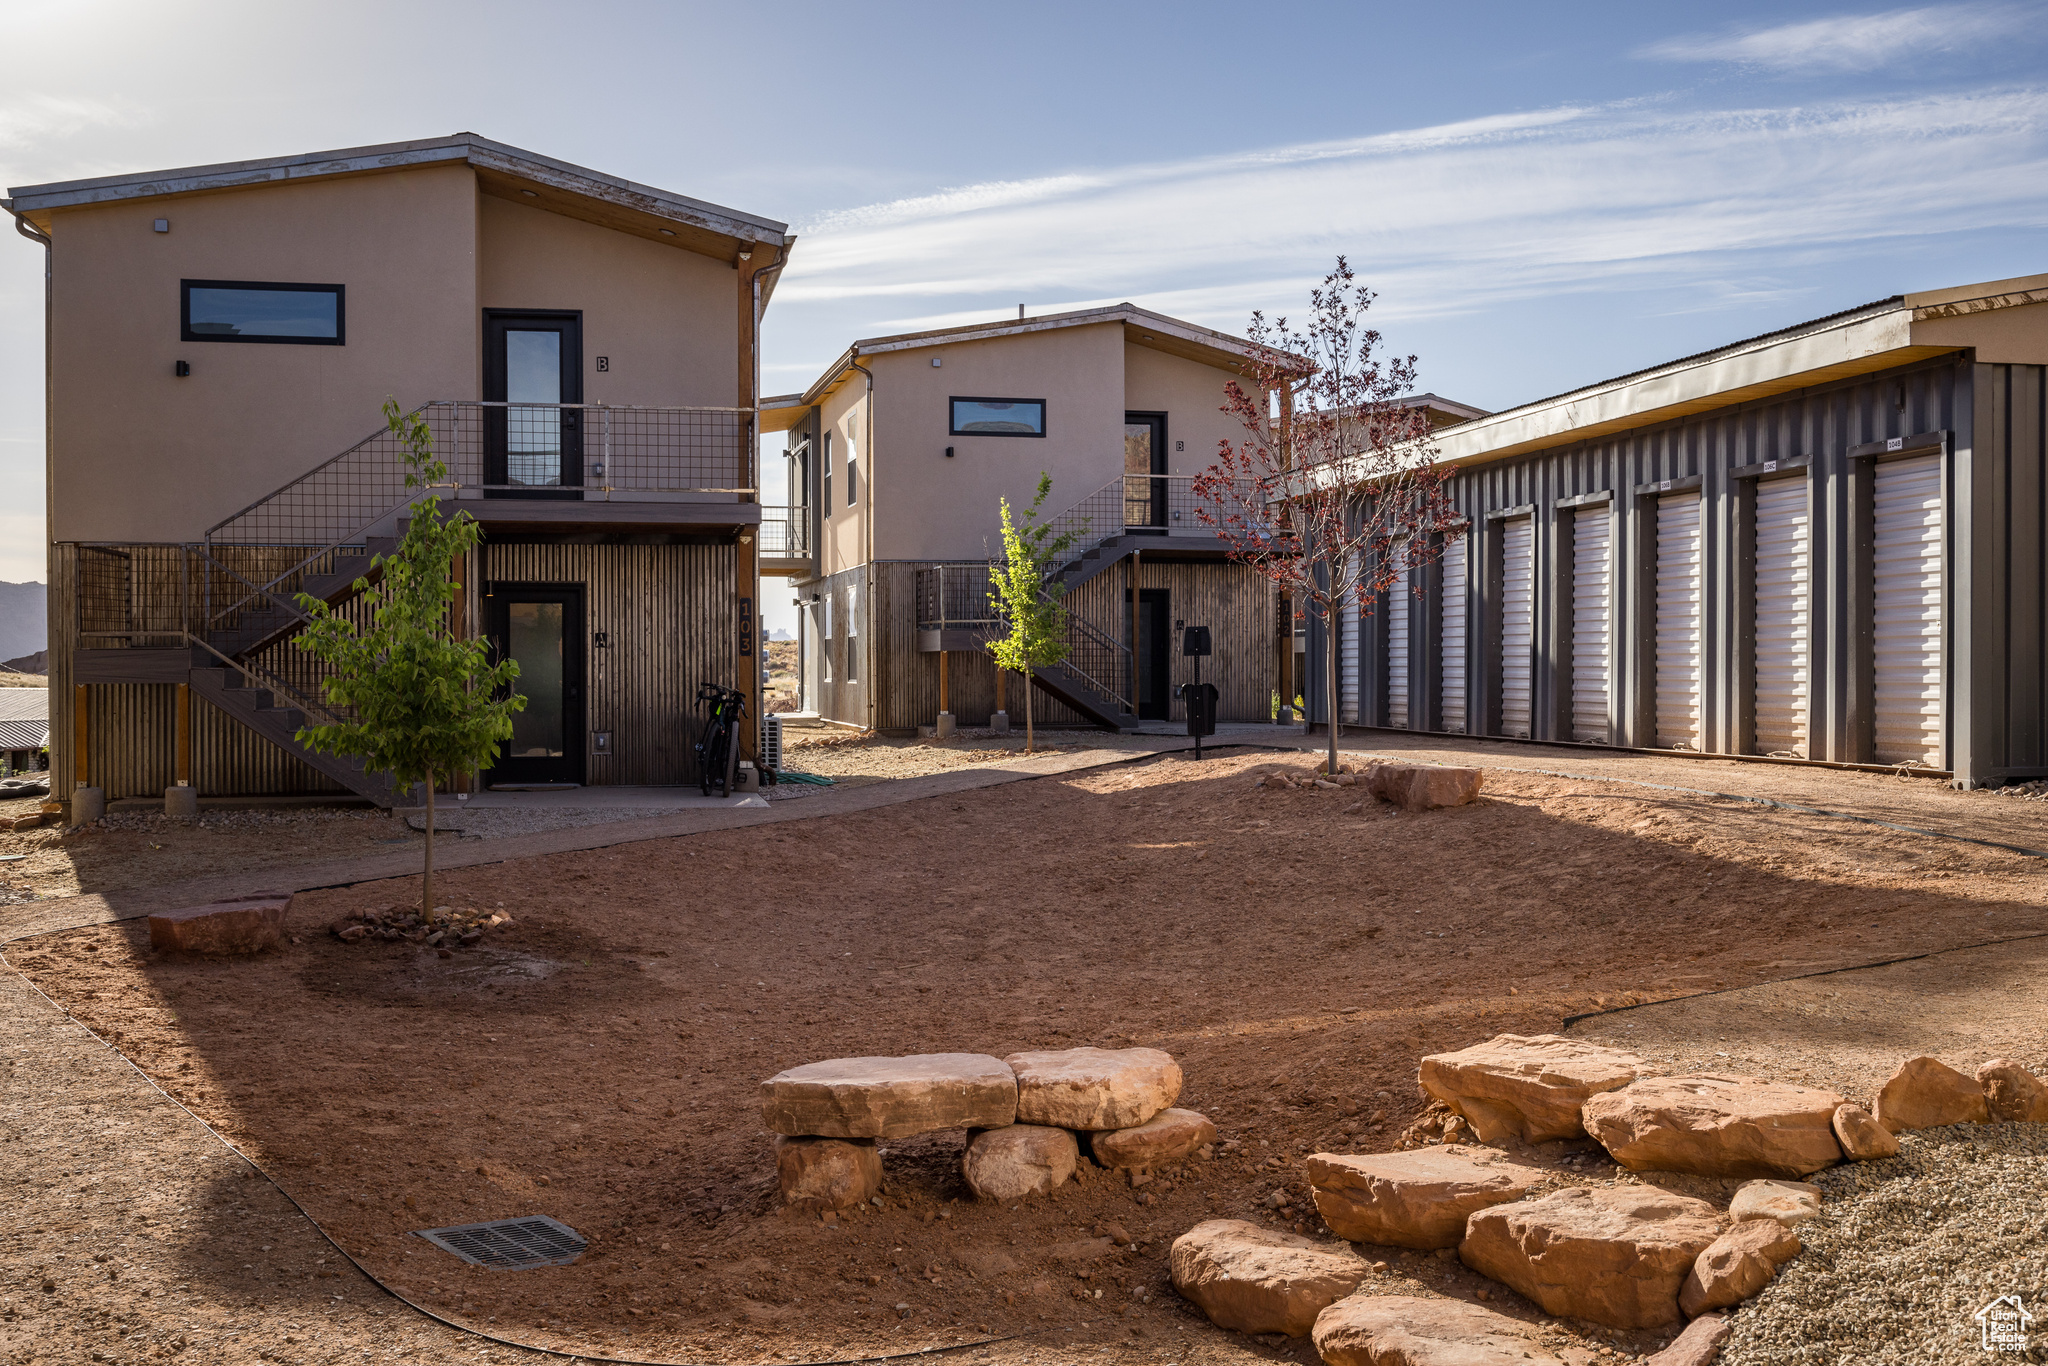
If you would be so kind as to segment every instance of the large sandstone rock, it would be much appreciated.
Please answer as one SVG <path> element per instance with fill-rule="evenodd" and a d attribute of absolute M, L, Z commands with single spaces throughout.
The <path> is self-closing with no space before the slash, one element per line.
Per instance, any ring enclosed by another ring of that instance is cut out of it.
<path fill-rule="evenodd" d="M 1709 1310 L 1734 1306 L 1756 1294 L 1774 1277 L 1777 1267 L 1801 1251 L 1799 1234 L 1772 1219 L 1741 1221 L 1702 1251 L 1684 1280 L 1679 1297 L 1680 1308 L 1690 1318 Z"/>
<path fill-rule="evenodd" d="M 1204 1145 L 1215 1141 L 1217 1134 L 1214 1124 L 1200 1113 L 1188 1109 L 1168 1108 L 1136 1127 L 1096 1133 L 1092 1136 L 1092 1152 L 1098 1163 L 1111 1168 L 1149 1169 L 1171 1165 L 1182 1160 Z"/>
<path fill-rule="evenodd" d="M 1005 1059 L 1017 1078 L 1017 1122 L 1086 1130 L 1112 1130 L 1141 1126 L 1174 1103 L 1182 1089 L 1181 1066 L 1168 1054 L 1148 1047 L 1113 1050 L 1085 1047 L 1067 1050 L 1017 1053 Z"/>
<path fill-rule="evenodd" d="M 1725 1316 L 1714 1312 L 1694 1319 L 1678 1337 L 1664 1349 L 1648 1359 L 1647 1366 L 1713 1366 L 1720 1358 L 1722 1349 L 1732 1334 L 1732 1326 Z"/>
<path fill-rule="evenodd" d="M 1375 798 L 1391 802 L 1409 811 L 1424 811 L 1465 804 L 1476 800 L 1482 785 L 1481 769 L 1393 763 L 1381 763 L 1373 766 L 1366 775 L 1368 789 Z"/>
<path fill-rule="evenodd" d="M 1632 1170 L 1665 1170 L 1728 1178 L 1801 1177 L 1841 1160 L 1842 1152 L 1832 1130 L 1833 1115 L 1844 1099 L 1832 1092 L 1743 1076 L 1696 1075 L 1639 1080 L 1621 1089 L 1592 1097 L 1582 1110 L 1586 1128 L 1620 1164 Z"/>
<path fill-rule="evenodd" d="M 1049 1192 L 1073 1176 L 1078 1160 L 1078 1147 L 1072 1132 L 1059 1128 L 1020 1124 L 979 1132 L 970 1141 L 962 1157 L 962 1172 L 970 1188 L 982 1199 L 1004 1202 Z"/>
<path fill-rule="evenodd" d="M 1988 1113 L 1991 1120 L 2048 1123 L 2048 1085 L 2018 1064 L 2006 1059 L 1994 1059 L 1977 1069 L 1976 1077 L 1985 1095 Z"/>
<path fill-rule="evenodd" d="M 973 1053 L 831 1059 L 790 1069 L 762 1083 L 760 1092 L 764 1121 L 771 1131 L 794 1136 L 893 1138 L 952 1128 L 995 1128 L 1016 1122 L 1017 1090 L 1014 1072 L 998 1058 Z"/>
<path fill-rule="evenodd" d="M 1203 1222 L 1176 1239 L 1170 1249 L 1170 1274 L 1176 1290 L 1220 1326 L 1248 1333 L 1282 1333 L 1297 1336 L 1309 1333 L 1322 1309 L 1353 1292 L 1365 1274 L 1365 1263 L 1346 1246 L 1323 1244 L 1244 1221 L 1223 1219 Z"/>
<path fill-rule="evenodd" d="M 1444 1298 L 1357 1294 L 1329 1306 L 1315 1320 L 1312 1340 L 1326 1366 L 1564 1366 L 1563 1360 L 1542 1345 L 1538 1327 L 1464 1301 Z"/>
<path fill-rule="evenodd" d="M 1966 1122 L 1986 1122 L 1989 1117 L 1984 1089 L 1978 1081 L 1926 1055 L 1905 1061 L 1877 1094 L 1874 1119 L 1892 1133 Z"/>
<path fill-rule="evenodd" d="M 1882 1159 L 1897 1155 L 1900 1143 L 1891 1132 L 1880 1125 L 1860 1106 L 1846 1103 L 1836 1109 L 1831 1123 L 1837 1140 L 1847 1158 L 1859 1161 Z"/>
<path fill-rule="evenodd" d="M 1696 1259 L 1726 1228 L 1722 1216 L 1708 1203 L 1641 1185 L 1597 1189 L 1570 1188 L 1533 1200 L 1493 1206 L 1472 1214 L 1459 1254 L 1466 1266 L 1512 1287 L 1551 1314 L 1581 1318 L 1614 1327 L 1653 1328 L 1679 1322 L 1678 1291 Z"/>
<path fill-rule="evenodd" d="M 1749 1181 L 1738 1189 L 1730 1204 L 1729 1217 L 1736 1222 L 1761 1219 L 1774 1221 L 1788 1229 L 1819 1216 L 1821 1210 L 1821 1193 L 1819 1187 L 1809 1183 L 1772 1180 Z"/>
<path fill-rule="evenodd" d="M 1512 1135 L 1530 1143 L 1584 1136 L 1581 1109 L 1591 1096 L 1628 1085 L 1648 1069 L 1636 1055 L 1555 1035 L 1524 1036 L 1504 1034 L 1460 1051 L 1423 1057 L 1419 1072 L 1420 1087 L 1464 1117 L 1482 1142 L 1494 1143 Z"/>
<path fill-rule="evenodd" d="M 292 893 L 267 891 L 198 906 L 152 914 L 148 918 L 151 945 L 154 950 L 214 955 L 249 954 L 281 945 L 284 920 L 293 900 Z"/>
<path fill-rule="evenodd" d="M 1463 1238 L 1467 1219 L 1474 1211 L 1521 1197 L 1546 1179 L 1544 1171 L 1508 1161 L 1495 1151 L 1452 1144 L 1398 1152 L 1364 1155 L 1314 1154 L 1305 1163 L 1317 1208 L 1332 1231 L 1349 1241 L 1427 1249 L 1454 1247 Z"/>
<path fill-rule="evenodd" d="M 778 1136 L 775 1143 L 779 1187 L 786 1203 L 800 1208 L 841 1210 L 851 1208 L 872 1198 L 881 1189 L 882 1169 L 879 1152 L 873 1139 L 794 1138 Z"/>

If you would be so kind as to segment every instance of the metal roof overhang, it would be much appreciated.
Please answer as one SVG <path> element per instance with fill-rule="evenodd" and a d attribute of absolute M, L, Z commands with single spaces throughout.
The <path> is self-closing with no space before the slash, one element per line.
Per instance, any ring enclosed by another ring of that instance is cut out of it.
<path fill-rule="evenodd" d="M 463 132 L 448 137 L 280 157 L 11 188 L 11 207 L 47 233 L 55 211 L 72 207 L 238 190 L 271 184 L 388 172 L 438 164 L 465 163 L 475 168 L 483 192 L 729 261 L 756 243 L 786 250 L 794 241 L 785 224 L 641 184 Z"/>
<path fill-rule="evenodd" d="M 1914 323 L 1971 316 L 1998 309 L 2048 302 L 2048 274 L 1895 297 L 1441 430 L 1432 437 L 1441 461 L 1467 466 L 1591 439 L 1958 351 L 1953 332 L 1933 340 Z"/>

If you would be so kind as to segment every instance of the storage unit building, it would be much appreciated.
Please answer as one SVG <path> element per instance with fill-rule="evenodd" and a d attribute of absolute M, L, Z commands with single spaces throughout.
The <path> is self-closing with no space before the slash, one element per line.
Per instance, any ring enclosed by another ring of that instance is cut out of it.
<path fill-rule="evenodd" d="M 1402 705 L 1364 714 L 1404 729 L 1933 770 L 1966 787 L 2048 775 L 2048 315 L 2048 275 L 1892 297 L 1888 299 L 1443 430 L 1435 438 L 1467 529 L 1422 576 L 1429 594 L 1415 620 L 1440 622 L 1434 706 Z M 1356 671 L 1358 696 L 1414 699 L 1387 684 L 1396 651 L 1365 639 L 1339 672 Z M 1328 715 L 1311 693 L 1311 720 Z"/>

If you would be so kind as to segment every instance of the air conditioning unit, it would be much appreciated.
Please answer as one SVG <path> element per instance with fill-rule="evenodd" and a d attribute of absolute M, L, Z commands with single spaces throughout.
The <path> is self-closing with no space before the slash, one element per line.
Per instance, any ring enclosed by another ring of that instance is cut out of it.
<path fill-rule="evenodd" d="M 783 725 L 781 715 L 772 713 L 763 718 L 762 731 L 761 767 L 772 772 L 780 771 L 783 766 Z"/>

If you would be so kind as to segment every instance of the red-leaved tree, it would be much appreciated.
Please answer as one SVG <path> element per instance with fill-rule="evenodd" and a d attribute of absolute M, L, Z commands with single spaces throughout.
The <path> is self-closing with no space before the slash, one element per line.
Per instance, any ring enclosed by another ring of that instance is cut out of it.
<path fill-rule="evenodd" d="M 1240 380 L 1228 383 L 1226 408 L 1245 426 L 1244 440 L 1220 442 L 1217 462 L 1193 481 L 1198 516 L 1226 542 L 1230 557 L 1270 579 L 1292 602 L 1297 619 L 1313 614 L 1325 627 L 1325 696 L 1329 722 L 1328 768 L 1338 769 L 1338 648 L 1344 611 L 1369 619 L 1381 595 L 1401 582 L 1406 571 L 1426 565 L 1461 534 L 1446 488 L 1453 469 L 1438 465 L 1426 409 L 1401 401 L 1413 391 L 1417 359 L 1381 357 L 1381 335 L 1362 324 L 1374 296 L 1339 255 L 1335 268 L 1310 295 L 1312 319 L 1300 332 L 1255 311 L 1246 333 L 1252 350 Z"/>

